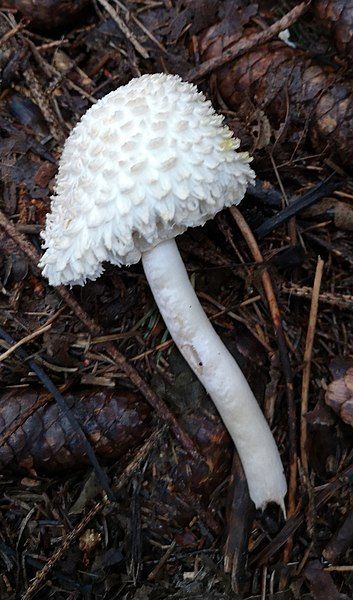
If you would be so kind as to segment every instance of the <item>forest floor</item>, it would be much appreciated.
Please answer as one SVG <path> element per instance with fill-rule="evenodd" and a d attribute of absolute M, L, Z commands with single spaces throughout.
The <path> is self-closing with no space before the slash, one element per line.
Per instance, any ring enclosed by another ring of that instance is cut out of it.
<path fill-rule="evenodd" d="M 122 600 L 251 598 L 336 600 L 353 597 L 353 449 L 352 442 L 353 408 L 353 181 L 350 175 L 353 156 L 353 76 L 349 59 L 353 51 L 353 12 L 350 1 L 317 1 L 313 5 L 239 0 L 160 0 L 63 2 L 42 0 L 34 11 L 26 1 L 0 2 L 0 375 L 0 599 Z M 220 212 L 213 221 L 178 237 L 178 245 L 205 312 L 241 366 L 271 426 L 284 463 L 289 489 L 286 501 L 287 521 L 275 506 L 260 514 L 251 503 L 237 454 L 214 406 L 174 345 L 154 303 L 140 264 L 124 269 L 107 264 L 102 277 L 81 287 L 52 289 L 39 271 L 40 230 L 44 227 L 63 143 L 84 112 L 101 97 L 142 73 L 173 72 L 198 85 L 252 155 L 257 181 L 239 207 L 243 218 L 230 209 Z M 43 372 L 50 378 L 76 416 L 109 480 L 94 475 L 80 431 L 74 432 L 48 390 Z"/>

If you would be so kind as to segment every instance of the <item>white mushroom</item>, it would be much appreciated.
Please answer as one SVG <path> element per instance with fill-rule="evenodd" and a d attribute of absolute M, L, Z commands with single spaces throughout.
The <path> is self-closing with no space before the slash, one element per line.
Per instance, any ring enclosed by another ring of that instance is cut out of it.
<path fill-rule="evenodd" d="M 208 321 L 190 283 L 174 239 L 189 227 L 202 225 L 223 208 L 239 203 L 244 195 L 248 184 L 254 182 L 254 173 L 249 166 L 250 158 L 247 153 L 236 152 L 239 142 L 202 94 L 192 85 L 173 75 L 156 74 L 143 76 L 109 94 L 88 110 L 71 134 L 64 147 L 57 179 L 56 192 L 43 234 L 45 251 L 40 266 L 51 284 L 84 284 L 87 279 L 96 279 L 103 271 L 103 260 L 119 265 L 136 263 L 142 258 L 145 273 L 162 316 L 177 346 L 213 400 L 236 445 L 246 474 L 250 495 L 257 508 L 263 509 L 272 500 L 283 508 L 286 485 L 279 453 L 267 423 L 242 372 Z"/>

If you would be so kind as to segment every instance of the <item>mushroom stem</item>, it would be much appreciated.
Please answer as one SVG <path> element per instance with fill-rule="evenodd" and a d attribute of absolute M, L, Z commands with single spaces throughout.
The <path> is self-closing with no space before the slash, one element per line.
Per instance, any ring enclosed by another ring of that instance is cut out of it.
<path fill-rule="evenodd" d="M 174 239 L 162 242 L 142 255 L 144 270 L 159 310 L 172 337 L 184 357 L 214 402 L 236 446 L 246 475 L 250 496 L 257 508 L 262 509 L 270 502 L 278 503 L 285 514 L 284 499 L 287 489 L 280 456 L 270 429 L 260 408 L 241 370 L 209 322 L 192 287 Z"/>

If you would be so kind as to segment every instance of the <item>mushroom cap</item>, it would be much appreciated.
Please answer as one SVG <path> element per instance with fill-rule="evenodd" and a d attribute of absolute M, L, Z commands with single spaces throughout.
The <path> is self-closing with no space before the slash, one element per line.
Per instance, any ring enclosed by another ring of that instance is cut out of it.
<path fill-rule="evenodd" d="M 235 152 L 240 143 L 223 123 L 223 116 L 217 115 L 211 104 L 195 86 L 182 81 L 179 76 L 162 74 L 140 76 L 105 96 L 89 109 L 72 131 L 64 146 L 56 182 L 55 194 L 42 236 L 46 250 L 40 262 L 44 274 L 52 285 L 67 284 L 84 284 L 87 279 L 95 280 L 103 271 L 102 262 L 108 261 L 116 265 L 138 263 L 142 253 L 162 241 L 175 237 L 189 227 L 202 225 L 224 207 L 239 203 L 244 195 L 248 184 L 254 181 L 255 175 L 249 165 L 251 159 L 248 154 Z"/>

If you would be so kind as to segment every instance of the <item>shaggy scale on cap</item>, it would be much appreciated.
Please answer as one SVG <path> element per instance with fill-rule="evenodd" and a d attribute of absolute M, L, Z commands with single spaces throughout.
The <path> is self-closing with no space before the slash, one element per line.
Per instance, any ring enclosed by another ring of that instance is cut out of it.
<path fill-rule="evenodd" d="M 55 192 L 43 237 L 46 250 L 40 263 L 44 274 L 52 285 L 67 284 L 84 284 L 87 279 L 96 279 L 103 271 L 102 263 L 106 260 L 116 265 L 138 263 L 142 253 L 162 241 L 173 238 L 191 226 L 202 225 L 224 207 L 239 203 L 245 193 L 247 185 L 254 181 L 254 174 L 249 166 L 250 158 L 248 154 L 234 152 L 240 145 L 228 127 L 223 124 L 223 117 L 215 113 L 211 104 L 197 88 L 174 75 L 154 74 L 137 78 L 107 95 L 90 108 L 73 130 L 65 144 L 59 167 Z"/>

